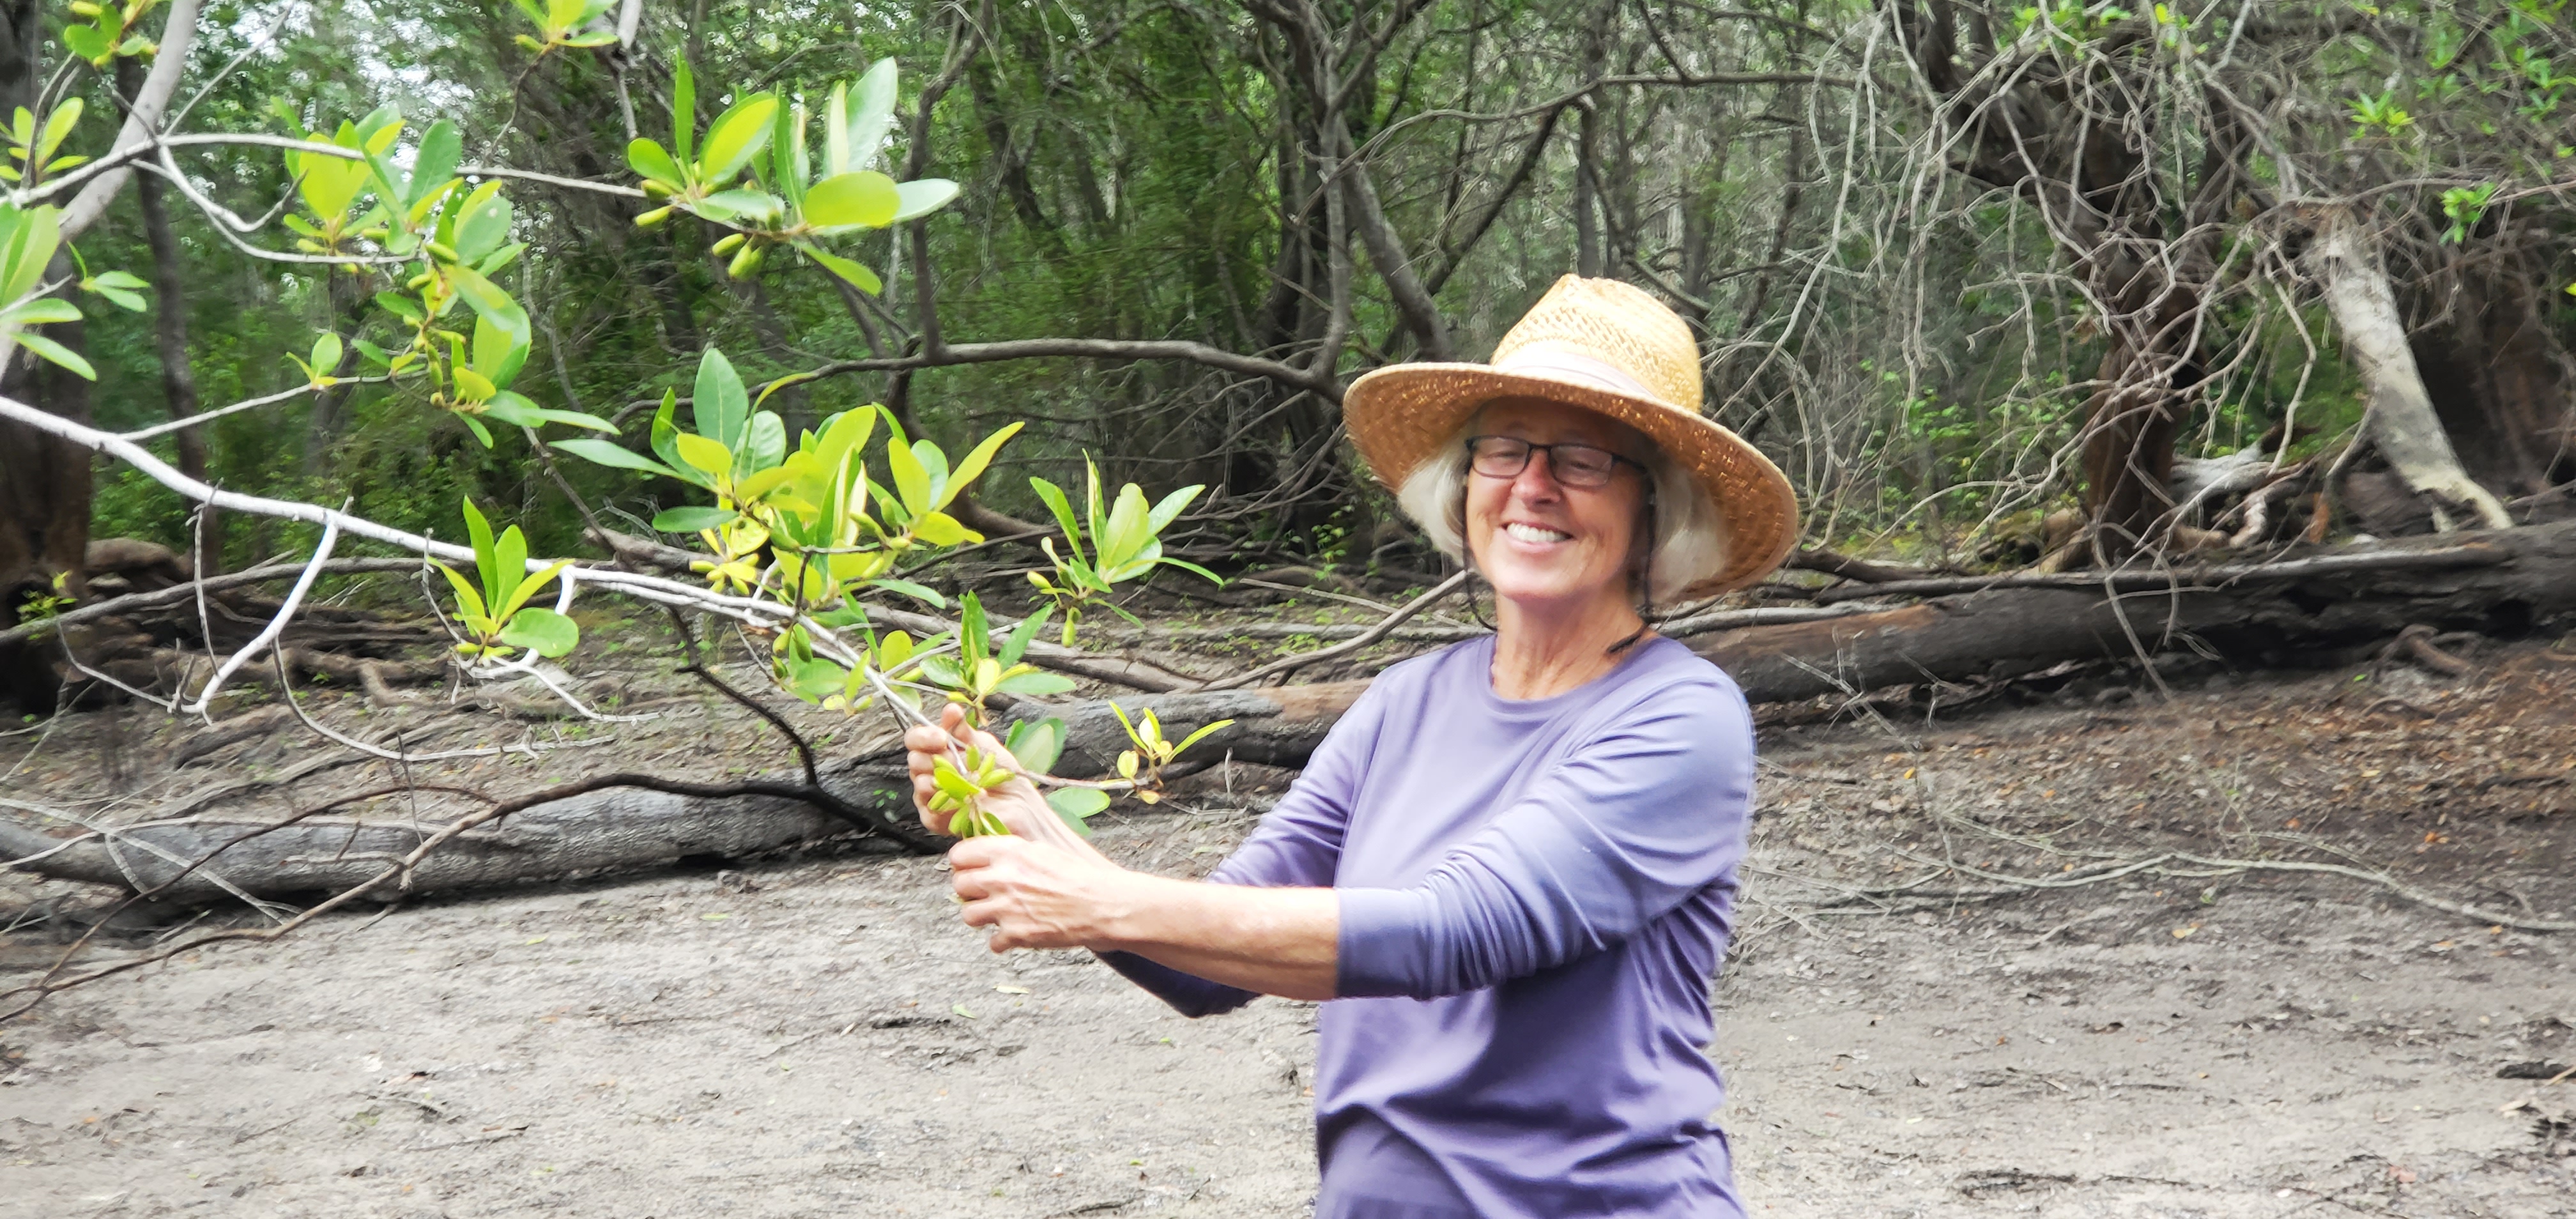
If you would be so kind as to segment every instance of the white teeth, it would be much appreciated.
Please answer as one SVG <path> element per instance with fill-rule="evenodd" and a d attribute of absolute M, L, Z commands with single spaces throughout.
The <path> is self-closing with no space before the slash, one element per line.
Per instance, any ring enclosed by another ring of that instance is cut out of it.
<path fill-rule="evenodd" d="M 1569 534 L 1522 523 L 1511 523 L 1504 526 L 1505 531 L 1514 538 L 1531 543 L 1549 543 L 1565 541 L 1571 539 Z"/>

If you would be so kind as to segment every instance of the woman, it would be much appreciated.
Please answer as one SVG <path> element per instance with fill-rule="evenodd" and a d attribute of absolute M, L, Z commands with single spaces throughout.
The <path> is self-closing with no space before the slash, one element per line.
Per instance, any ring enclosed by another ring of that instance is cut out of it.
<path fill-rule="evenodd" d="M 1067 830 L 1023 783 L 988 798 L 1014 835 L 967 840 L 949 853 L 967 923 L 992 928 L 994 949 L 1087 947 L 1189 1016 L 1232 1010 L 1260 993 L 1320 1001 L 1317 1100 L 1321 1219 L 1470 1219 L 1475 1216 L 1738 1216 L 1725 1137 L 1710 1121 L 1723 1090 L 1704 1048 L 1712 1036 L 1708 989 L 1729 933 L 1755 769 L 1749 714 L 1730 679 L 1678 643 L 1653 636 L 1639 608 L 1741 587 L 1773 568 L 1794 540 L 1794 499 L 1776 467 L 1699 413 L 1698 353 L 1683 322 L 1644 293 L 1612 281 L 1563 278 L 1503 340 L 1492 365 L 1406 365 L 1373 371 L 1350 388 L 1345 415 L 1360 451 L 1438 546 L 1472 564 L 1494 589 L 1496 633 L 1390 667 L 1334 728 L 1289 793 L 1206 883 L 1122 870 Z M 906 736 L 921 800 L 945 734 L 923 727 Z"/>

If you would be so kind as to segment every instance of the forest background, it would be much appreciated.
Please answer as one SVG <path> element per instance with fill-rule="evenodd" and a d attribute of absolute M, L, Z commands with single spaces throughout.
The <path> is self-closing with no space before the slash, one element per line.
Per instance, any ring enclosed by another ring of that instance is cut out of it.
<path fill-rule="evenodd" d="M 450 119 L 471 161 L 629 189 L 622 196 L 526 178 L 509 183 L 521 258 L 495 276 L 532 318 L 525 397 L 615 421 L 634 444 L 666 387 L 687 394 L 701 349 L 720 345 L 752 384 L 797 377 L 774 401 L 790 432 L 870 401 L 943 441 L 1027 422 L 965 516 L 987 532 L 1042 513 L 1022 475 L 1073 485 L 1088 453 L 1112 484 L 1207 485 L 1172 552 L 1213 563 L 1432 564 L 1339 444 L 1338 385 L 1382 362 L 1479 355 L 1557 273 L 1613 274 L 1656 292 L 1700 329 L 1712 413 L 1774 456 L 1800 489 L 1812 542 L 1943 563 L 2032 557 L 2067 540 L 2039 520 L 2070 505 L 2114 526 L 2092 558 L 2174 546 L 2173 461 L 2238 453 L 2276 433 L 2269 473 L 2324 452 L 2348 478 L 2391 463 L 2355 438 L 2373 390 L 2314 247 L 2348 227 L 2384 280 L 2457 461 L 2501 502 L 2568 483 L 2569 93 L 2576 47 L 2559 3 L 1852 4 L 1124 3 L 599 6 L 536 15 L 505 4 L 209 4 L 186 42 L 186 130 L 296 136 L 395 105 L 415 132 Z M 317 335 L 342 336 L 340 378 L 362 375 L 361 340 L 397 347 L 368 270 L 276 261 L 199 213 L 166 188 L 120 195 L 77 244 L 86 268 L 136 271 L 158 288 L 142 311 L 97 307 L 60 337 L 97 367 L 96 388 L 13 364 L 15 392 L 118 433 L 269 393 L 287 400 L 147 441 L 162 456 L 226 489 L 329 505 L 406 530 L 453 536 L 460 493 L 524 527 L 536 554 L 583 554 L 582 522 L 513 427 L 486 446 L 417 384 L 341 384 L 298 395 Z M 670 131 L 675 65 L 694 65 L 701 121 L 754 89 L 808 103 L 883 58 L 905 66 L 886 169 L 963 184 L 953 206 L 853 243 L 881 295 L 783 258 L 737 279 L 722 225 L 688 215 L 644 229 L 627 143 Z M 100 153 L 146 55 L 87 66 L 51 45 L 78 9 L 23 3 L 4 16 L 23 67 L 0 82 L 0 104 L 87 102 L 61 152 Z M 13 468 L 12 612 L 67 568 L 78 492 Z M 100 459 L 86 533 L 190 547 L 191 504 L 124 464 Z M 195 191 L 253 217 L 295 200 L 295 177 L 276 148 L 214 143 L 182 150 Z M 2476 492 L 2417 476 L 2412 509 L 2372 499 L 2333 527 L 2391 533 L 2480 515 Z M 310 550 L 314 525 L 255 516 L 214 522 L 210 569 Z M 564 473 L 637 534 L 683 487 L 574 461 Z"/>

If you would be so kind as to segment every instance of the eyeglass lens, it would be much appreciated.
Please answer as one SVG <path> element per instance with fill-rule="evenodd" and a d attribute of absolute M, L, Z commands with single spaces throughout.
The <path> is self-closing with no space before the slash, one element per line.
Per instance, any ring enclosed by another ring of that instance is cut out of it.
<path fill-rule="evenodd" d="M 1571 487 L 1598 487 L 1610 482 L 1618 458 L 1608 450 L 1577 443 L 1542 445 L 1512 437 L 1486 436 L 1472 438 L 1469 443 L 1473 468 L 1478 474 L 1498 478 L 1517 477 L 1526 467 L 1533 451 L 1546 451 L 1553 477 Z"/>

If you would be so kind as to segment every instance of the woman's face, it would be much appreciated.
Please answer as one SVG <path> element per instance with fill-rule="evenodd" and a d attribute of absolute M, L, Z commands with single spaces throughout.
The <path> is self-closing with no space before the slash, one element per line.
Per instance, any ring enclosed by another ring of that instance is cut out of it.
<path fill-rule="evenodd" d="M 1471 434 L 1513 437 L 1536 444 L 1576 443 L 1601 448 L 1630 460 L 1615 464 L 1608 484 L 1597 487 L 1570 487 L 1558 480 L 1552 456 L 1533 449 L 1518 475 L 1506 478 L 1468 472 L 1465 513 L 1466 539 L 1478 567 L 1500 597 L 1530 605 L 1578 603 L 1603 596 L 1624 600 L 1628 595 L 1648 477 L 1638 464 L 1647 454 L 1647 440 L 1629 426 L 1580 408 L 1534 399 L 1503 399 L 1485 406 L 1470 429 Z"/>

